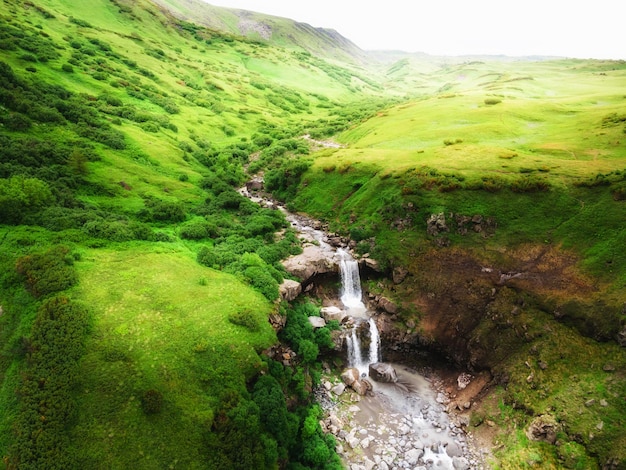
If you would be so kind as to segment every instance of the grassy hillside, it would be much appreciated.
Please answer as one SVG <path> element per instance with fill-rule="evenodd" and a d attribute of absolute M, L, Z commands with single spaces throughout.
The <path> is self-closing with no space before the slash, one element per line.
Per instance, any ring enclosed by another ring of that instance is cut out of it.
<path fill-rule="evenodd" d="M 371 114 L 384 100 L 375 97 L 366 105 L 357 104 L 363 96 L 377 92 L 378 85 L 357 79 L 350 70 L 311 55 L 229 35 L 180 20 L 149 1 L 26 1 L 3 0 L 0 18 L 0 201 L 2 289 L 0 300 L 0 451 L 6 468 L 274 468 L 278 462 L 335 463 L 333 446 L 314 425 L 306 431 L 318 437 L 304 444 L 297 437 L 304 419 L 317 415 L 308 398 L 310 378 L 301 368 L 285 370 L 259 354 L 277 341 L 267 317 L 278 312 L 278 285 L 285 275 L 278 261 L 301 248 L 281 214 L 248 202 L 234 190 L 245 181 L 244 166 L 261 162 L 275 165 L 292 155 L 308 155 L 310 145 L 298 137 L 307 134 L 321 138 Z M 277 413 L 272 423 L 260 411 L 271 402 Z M 308 446 L 317 449 L 316 458 L 303 456 Z M 259 384 L 255 383 L 260 371 L 271 373 Z"/>

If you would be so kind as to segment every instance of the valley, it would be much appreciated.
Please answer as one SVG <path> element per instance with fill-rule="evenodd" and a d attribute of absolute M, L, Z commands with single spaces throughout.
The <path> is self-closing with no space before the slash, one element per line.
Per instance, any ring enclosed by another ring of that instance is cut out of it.
<path fill-rule="evenodd" d="M 337 453 L 338 438 L 319 424 L 329 417 L 316 400 L 325 380 L 337 384 L 350 359 L 337 341 L 338 321 L 314 330 L 307 317 L 317 317 L 341 281 L 334 269 L 307 281 L 285 268 L 284 260 L 303 252 L 303 241 L 283 212 L 241 196 L 244 184 L 314 222 L 350 251 L 360 264 L 364 302 L 374 310 L 384 360 L 413 367 L 425 357 L 441 362 L 439 387 L 451 400 L 445 404 L 487 450 L 485 465 L 495 469 L 531 468 L 622 469 L 626 458 L 626 61 L 555 58 L 450 57 L 362 51 L 337 33 L 304 26 L 291 20 L 228 10 L 189 0 L 31 0 L 1 0 L 0 23 L 0 460 L 6 469 L 74 468 L 331 469 L 346 467 Z M 280 288 L 287 279 L 307 292 L 285 300 Z M 455 382 L 462 372 L 478 379 L 461 391 Z"/>

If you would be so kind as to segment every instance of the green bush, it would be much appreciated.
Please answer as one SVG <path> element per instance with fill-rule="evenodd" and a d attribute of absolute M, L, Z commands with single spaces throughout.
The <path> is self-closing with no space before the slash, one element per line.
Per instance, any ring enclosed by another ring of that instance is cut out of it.
<path fill-rule="evenodd" d="M 69 248 L 57 245 L 44 252 L 27 255 L 19 258 L 16 263 L 16 269 L 18 273 L 22 278 L 30 292 L 36 297 L 40 297 L 59 292 L 64 290 L 76 284 L 78 280 L 73 264 L 73 260 L 69 256 Z"/>
<path fill-rule="evenodd" d="M 213 237 L 217 235 L 217 229 L 214 225 L 210 223 L 205 220 L 193 220 L 188 222 L 181 226 L 179 233 L 181 238 L 185 239 L 194 240 L 198 240 L 206 238 Z"/>
<path fill-rule="evenodd" d="M 79 361 L 84 352 L 86 339 L 90 326 L 90 319 L 86 309 L 63 295 L 45 300 L 39 308 L 27 343 L 28 357 L 28 365 L 21 375 L 21 379 L 18 391 L 19 400 L 14 429 L 14 441 L 5 460 L 9 468 L 47 468 L 52 469 L 77 468 L 73 454 L 69 452 L 70 444 L 67 433 L 76 412 L 76 405 L 72 397 L 72 392 L 76 386 Z"/>
<path fill-rule="evenodd" d="M 228 319 L 231 323 L 245 328 L 252 332 L 259 331 L 260 325 L 258 320 L 254 313 L 248 310 L 244 310 L 242 311 L 238 311 L 228 315 Z"/>
<path fill-rule="evenodd" d="M 243 274 L 249 284 L 263 294 L 268 300 L 272 301 L 278 299 L 279 293 L 278 283 L 267 270 L 257 266 L 253 266 L 246 268 Z"/>
<path fill-rule="evenodd" d="M 156 414 L 161 412 L 163 405 L 163 397 L 162 393 L 157 390 L 153 389 L 149 389 L 144 392 L 141 397 L 141 403 L 144 413 L 149 414 Z"/>

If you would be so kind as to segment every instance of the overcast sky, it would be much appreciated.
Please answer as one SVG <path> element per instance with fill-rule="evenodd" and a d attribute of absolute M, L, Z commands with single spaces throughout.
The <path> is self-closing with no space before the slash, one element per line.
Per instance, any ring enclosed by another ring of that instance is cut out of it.
<path fill-rule="evenodd" d="M 315 26 L 335 29 L 364 50 L 397 49 L 409 52 L 424 52 L 436 55 L 491 54 L 522 55 L 552 55 L 581 58 L 626 59 L 626 20 L 623 0 L 445 0 L 358 0 L 204 0 L 214 5 L 255 11 L 289 18 Z"/>

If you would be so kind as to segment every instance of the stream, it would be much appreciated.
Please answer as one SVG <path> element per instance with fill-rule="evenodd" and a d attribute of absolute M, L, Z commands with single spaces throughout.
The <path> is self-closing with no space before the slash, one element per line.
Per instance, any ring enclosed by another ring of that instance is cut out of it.
<path fill-rule="evenodd" d="M 364 303 L 358 263 L 346 247 L 335 248 L 328 241 L 328 236 L 324 231 L 313 227 L 314 221 L 292 214 L 279 206 L 304 243 L 316 245 L 322 254 L 339 267 L 341 287 L 336 303 L 342 311 L 342 335 L 347 366 L 341 379 L 329 374 L 322 378 L 322 383 L 315 391 L 315 395 L 325 414 L 322 424 L 325 431 L 334 435 L 338 443 L 337 450 L 346 468 L 353 470 L 396 470 L 405 469 L 424 470 L 428 469 L 451 470 L 486 469 L 483 452 L 475 447 L 461 425 L 446 410 L 447 397 L 435 388 L 431 380 L 405 364 L 397 363 L 384 363 L 383 351 L 376 323 L 376 312 L 369 310 Z M 382 364 L 393 371 L 392 380 L 385 382 L 374 380 L 370 375 L 370 365 Z M 242 193 L 256 202 L 277 207 L 274 203 L 251 195 L 243 188 Z M 344 378 L 351 375 L 359 386 L 349 384 Z"/>

